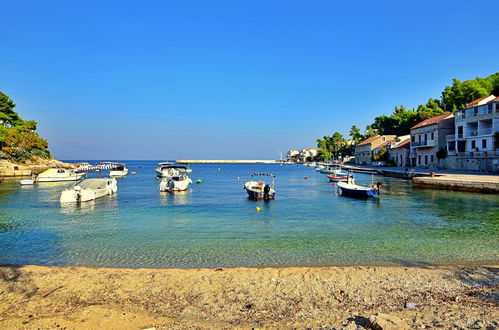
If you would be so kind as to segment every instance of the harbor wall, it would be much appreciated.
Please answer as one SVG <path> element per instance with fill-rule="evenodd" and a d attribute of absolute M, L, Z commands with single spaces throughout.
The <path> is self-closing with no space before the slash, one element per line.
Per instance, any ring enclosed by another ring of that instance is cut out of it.
<path fill-rule="evenodd" d="M 459 179 L 454 179 L 446 177 L 441 178 L 437 177 L 433 178 L 429 177 L 413 177 L 413 184 L 415 187 L 437 189 L 453 190 L 462 191 L 476 192 L 487 193 L 499 193 L 499 182 L 467 180 Z"/>

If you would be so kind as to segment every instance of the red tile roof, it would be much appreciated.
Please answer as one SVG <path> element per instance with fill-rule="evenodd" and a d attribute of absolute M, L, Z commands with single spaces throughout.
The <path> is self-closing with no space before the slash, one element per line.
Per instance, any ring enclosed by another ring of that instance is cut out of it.
<path fill-rule="evenodd" d="M 374 148 L 375 149 L 379 149 L 388 145 L 396 139 L 391 139 L 389 140 L 388 140 Z"/>
<path fill-rule="evenodd" d="M 359 146 L 366 145 L 370 143 L 376 139 L 377 138 L 381 136 L 377 135 L 375 136 L 369 137 L 369 138 L 363 141 L 356 145 Z"/>
<path fill-rule="evenodd" d="M 410 144 L 410 139 L 407 139 L 403 141 L 399 143 L 399 144 L 392 148 L 393 149 L 395 149 L 409 146 Z"/>
<path fill-rule="evenodd" d="M 437 124 L 441 121 L 447 118 L 452 114 L 449 113 L 445 113 L 443 114 L 438 116 L 423 120 L 423 121 L 412 127 L 410 128 L 413 129 L 418 128 L 430 125 Z"/>
<path fill-rule="evenodd" d="M 479 98 L 469 103 L 468 104 L 468 105 L 472 105 L 478 103 L 486 98 L 490 97 L 489 96 L 486 96 Z"/>

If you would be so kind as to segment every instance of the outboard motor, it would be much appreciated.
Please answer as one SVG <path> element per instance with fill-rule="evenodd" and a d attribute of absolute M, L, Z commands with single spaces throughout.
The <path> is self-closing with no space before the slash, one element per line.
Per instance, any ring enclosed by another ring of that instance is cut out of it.
<path fill-rule="evenodd" d="M 269 199 L 269 195 L 271 188 L 268 184 L 266 184 L 263 190 L 264 192 L 264 199 Z"/>
<path fill-rule="evenodd" d="M 174 181 L 170 179 L 169 181 L 168 179 L 167 185 L 170 191 L 173 191 L 175 187 L 175 185 Z"/>

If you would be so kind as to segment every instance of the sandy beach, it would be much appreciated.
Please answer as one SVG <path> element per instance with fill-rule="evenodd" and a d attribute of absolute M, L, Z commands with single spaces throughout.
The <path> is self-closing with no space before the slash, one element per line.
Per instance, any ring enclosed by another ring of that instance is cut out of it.
<path fill-rule="evenodd" d="M 0 326 L 5 329 L 22 328 L 94 328 L 115 328 L 132 329 L 155 328 L 243 329 L 260 328 L 340 328 L 353 329 L 366 327 L 373 328 L 420 328 L 425 327 L 494 328 L 499 326 L 498 266 L 468 267 L 354 267 L 286 268 L 182 269 L 124 269 L 65 267 L 19 266 L 2 265 L 0 270 Z"/>

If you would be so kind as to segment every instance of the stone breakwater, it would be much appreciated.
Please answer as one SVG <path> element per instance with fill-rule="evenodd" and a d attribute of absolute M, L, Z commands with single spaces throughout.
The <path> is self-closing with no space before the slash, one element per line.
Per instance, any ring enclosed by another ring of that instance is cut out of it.
<path fill-rule="evenodd" d="M 38 158 L 31 160 L 24 162 L 26 163 L 20 164 L 15 163 L 5 160 L 0 160 L 0 177 L 24 177 L 40 173 L 49 168 L 73 168 L 74 164 L 66 163 L 53 159 L 46 159 Z"/>

